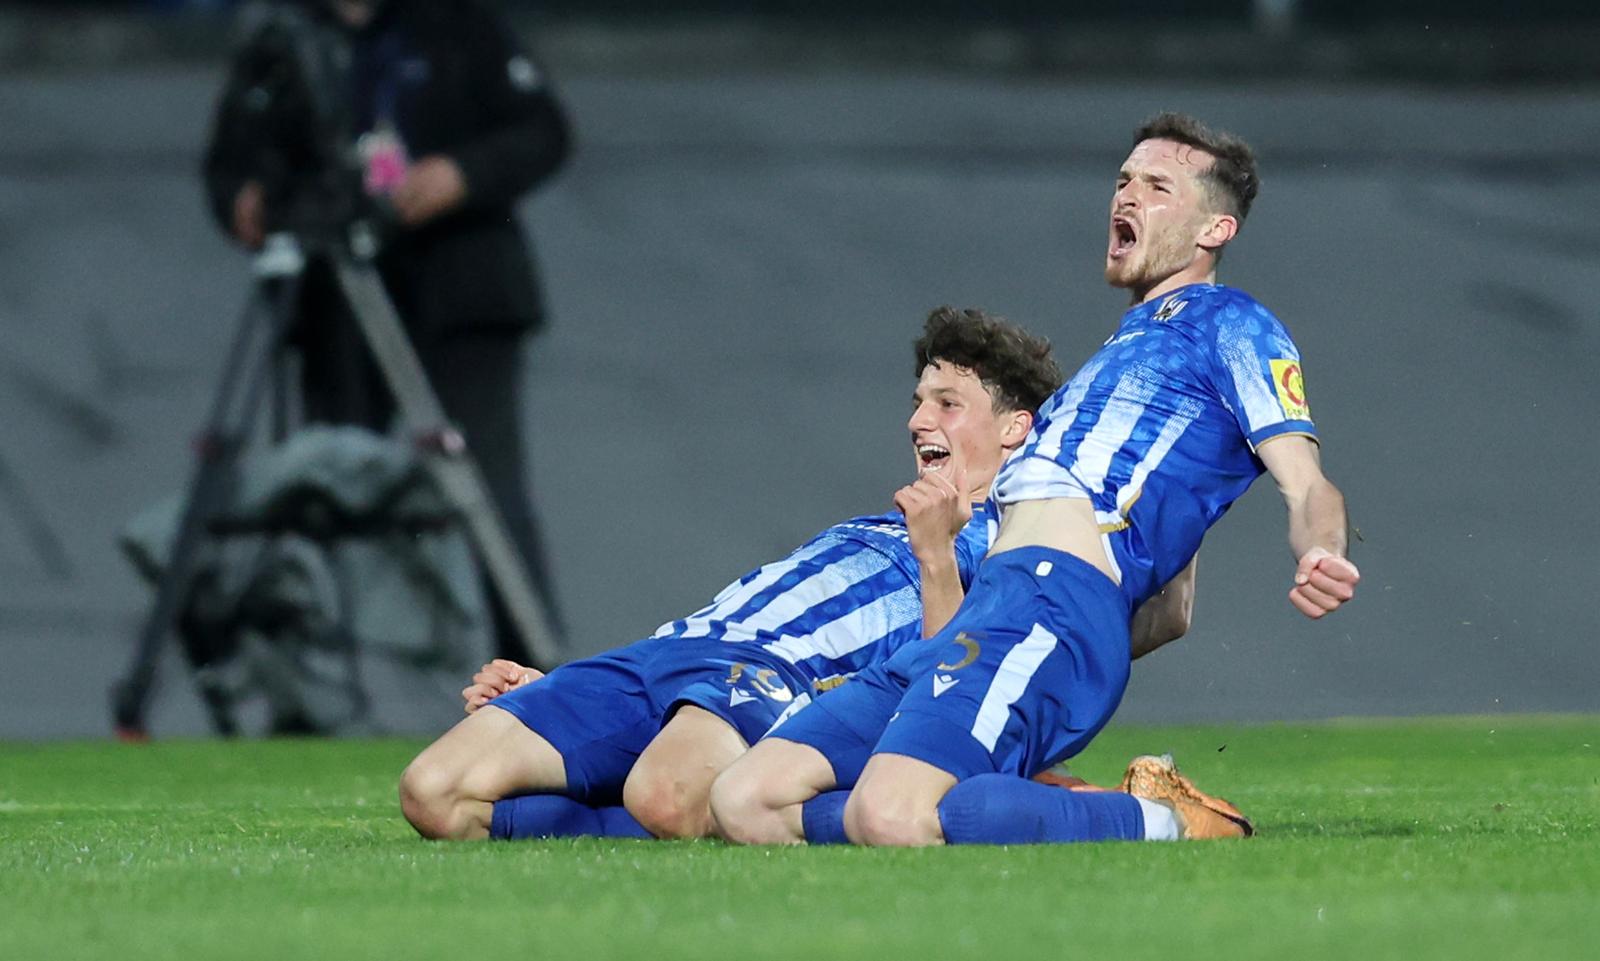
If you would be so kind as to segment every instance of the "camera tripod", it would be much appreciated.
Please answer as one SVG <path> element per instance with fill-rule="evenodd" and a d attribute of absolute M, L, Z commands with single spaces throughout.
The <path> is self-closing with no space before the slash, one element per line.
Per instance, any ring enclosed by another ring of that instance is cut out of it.
<path fill-rule="evenodd" d="M 195 445 L 197 460 L 155 599 L 140 632 L 128 673 L 112 689 L 113 722 L 119 738 L 141 741 L 148 736 L 146 720 L 162 648 L 189 593 L 197 554 L 210 521 L 229 503 L 239 459 L 256 430 L 265 392 L 271 387 L 274 402 L 272 432 L 281 441 L 287 429 L 286 384 L 279 350 L 294 319 L 308 254 L 327 259 L 362 339 L 395 402 L 399 417 L 440 494 L 464 522 L 470 539 L 512 626 L 535 663 L 548 667 L 560 660 L 547 614 L 532 586 L 526 564 L 514 544 L 462 435 L 449 422 L 372 262 L 370 236 L 354 228 L 349 243 L 305 241 L 293 234 L 273 234 L 254 262 L 255 285 L 228 353 L 208 420 Z M 201 694 L 220 732 L 232 733 L 216 694 L 202 684 Z M 187 651 L 192 666 L 198 667 L 195 651 Z"/>

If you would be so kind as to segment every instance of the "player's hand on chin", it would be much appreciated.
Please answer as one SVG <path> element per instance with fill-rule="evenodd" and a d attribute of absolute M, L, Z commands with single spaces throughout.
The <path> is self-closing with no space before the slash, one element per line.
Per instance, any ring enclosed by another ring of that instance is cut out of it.
<path fill-rule="evenodd" d="M 461 693 L 465 702 L 465 712 L 470 714 L 496 697 L 510 690 L 543 677 L 543 672 L 506 659 L 496 659 L 484 665 L 472 679 L 473 683 L 463 689 Z"/>
<path fill-rule="evenodd" d="M 1361 574 L 1353 563 L 1322 548 L 1311 548 L 1299 561 L 1295 575 L 1295 585 L 1289 593 L 1289 600 L 1301 613 L 1310 618 L 1317 619 L 1335 610 L 1353 598 Z"/>
<path fill-rule="evenodd" d="M 947 461 L 940 469 L 923 469 L 915 482 L 899 489 L 894 496 L 894 504 L 905 516 L 913 553 L 920 558 L 949 551 L 955 540 L 972 516 L 972 507 L 967 489 L 966 469 L 958 451 L 953 449 Z"/>

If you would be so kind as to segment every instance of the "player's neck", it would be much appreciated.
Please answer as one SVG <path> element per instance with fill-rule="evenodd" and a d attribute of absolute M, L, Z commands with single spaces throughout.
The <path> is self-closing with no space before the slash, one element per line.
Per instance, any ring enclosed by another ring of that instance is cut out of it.
<path fill-rule="evenodd" d="M 1197 262 L 1171 275 L 1141 292 L 1137 287 L 1132 292 L 1133 296 L 1132 305 L 1136 306 L 1166 295 L 1180 288 L 1195 284 L 1216 284 L 1216 271 L 1214 263 Z"/>

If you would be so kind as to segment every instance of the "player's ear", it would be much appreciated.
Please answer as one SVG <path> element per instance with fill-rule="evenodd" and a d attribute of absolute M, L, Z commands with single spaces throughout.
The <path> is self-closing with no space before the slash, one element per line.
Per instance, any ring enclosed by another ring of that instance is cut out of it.
<path fill-rule="evenodd" d="M 1019 447 L 1026 439 L 1032 429 L 1033 421 L 1033 414 L 1028 411 L 1013 411 L 1006 414 L 1001 436 L 1002 447 L 1009 450 Z"/>
<path fill-rule="evenodd" d="M 1237 218 L 1229 214 L 1219 214 L 1212 218 L 1209 224 L 1198 237 L 1197 244 L 1202 248 L 1212 252 L 1220 251 L 1237 233 L 1239 225 Z"/>

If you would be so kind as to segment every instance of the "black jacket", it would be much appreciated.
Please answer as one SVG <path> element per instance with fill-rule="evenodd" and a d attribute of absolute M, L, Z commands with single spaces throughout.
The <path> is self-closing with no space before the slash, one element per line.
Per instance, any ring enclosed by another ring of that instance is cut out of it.
<path fill-rule="evenodd" d="M 523 50 L 508 25 L 475 0 L 387 0 L 372 23 L 354 32 L 333 21 L 320 0 L 279 1 L 275 15 L 261 19 L 238 53 L 219 105 L 203 172 L 213 211 L 225 230 L 230 230 L 234 197 L 249 179 L 264 182 L 274 201 L 295 190 L 308 173 L 331 165 L 319 153 L 312 130 L 335 128 L 346 140 L 367 130 L 379 99 L 389 104 L 411 160 L 442 152 L 457 161 L 468 185 L 465 206 L 415 230 L 397 230 L 387 240 L 377 263 L 401 314 L 412 328 L 439 331 L 463 327 L 536 327 L 544 316 L 526 239 L 513 213 L 516 199 L 551 175 L 569 154 L 569 126 L 541 70 Z M 329 62 L 346 64 L 326 77 L 310 98 L 291 79 L 306 70 L 284 67 L 283 25 L 324 38 L 343 53 Z M 314 122 L 318 103 L 339 105 L 336 124 Z"/>

